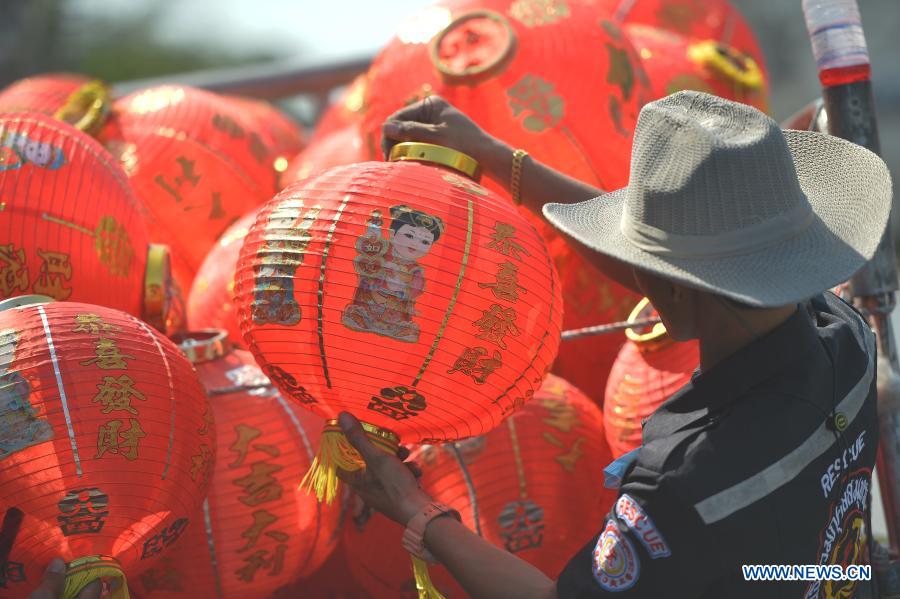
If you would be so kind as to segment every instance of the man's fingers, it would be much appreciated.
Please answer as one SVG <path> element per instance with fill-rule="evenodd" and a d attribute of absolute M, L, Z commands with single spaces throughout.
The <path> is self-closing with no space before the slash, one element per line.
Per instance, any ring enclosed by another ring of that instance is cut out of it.
<path fill-rule="evenodd" d="M 339 416 L 339 424 L 342 431 L 350 443 L 359 453 L 369 467 L 378 458 L 383 455 L 375 446 L 370 443 L 359 421 L 350 414 L 346 412 L 342 412 Z"/>
<path fill-rule="evenodd" d="M 29 599 L 56 599 L 61 596 L 65 585 L 65 580 L 66 564 L 61 558 L 55 558 L 49 565 L 44 574 L 41 584 L 29 597 Z"/>
<path fill-rule="evenodd" d="M 410 450 L 404 446 L 400 446 L 396 453 L 397 457 L 402 461 L 404 461 L 408 458 L 410 454 Z"/>
<path fill-rule="evenodd" d="M 435 119 L 439 118 L 443 110 L 448 104 L 446 100 L 439 96 L 430 96 L 419 101 L 415 102 L 396 111 L 388 117 L 387 121 L 411 121 L 435 124 Z"/>
<path fill-rule="evenodd" d="M 87 585 L 78 595 L 76 599 L 100 599 L 102 589 L 101 580 L 95 580 Z"/>
<path fill-rule="evenodd" d="M 422 471 L 419 465 L 415 462 L 405 462 L 405 464 L 410 471 L 411 471 L 415 478 L 419 479 L 422 475 Z"/>

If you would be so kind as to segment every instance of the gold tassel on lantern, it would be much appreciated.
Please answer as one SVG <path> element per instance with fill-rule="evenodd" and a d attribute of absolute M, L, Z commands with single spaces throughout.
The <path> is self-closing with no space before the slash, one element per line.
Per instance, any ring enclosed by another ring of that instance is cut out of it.
<path fill-rule="evenodd" d="M 84 588 L 96 580 L 105 580 L 110 586 L 110 592 L 105 595 L 106 599 L 130 599 L 126 578 L 117 560 L 111 557 L 97 555 L 74 560 L 68 564 L 63 595 L 63 599 L 75 599 Z"/>

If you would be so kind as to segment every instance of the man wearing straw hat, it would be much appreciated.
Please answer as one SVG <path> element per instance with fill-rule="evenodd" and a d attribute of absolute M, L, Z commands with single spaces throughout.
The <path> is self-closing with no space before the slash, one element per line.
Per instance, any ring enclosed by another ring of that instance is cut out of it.
<path fill-rule="evenodd" d="M 871 152 L 843 140 L 814 132 L 782 131 L 772 119 L 753 108 L 702 93 L 681 92 L 644 106 L 635 131 L 628 187 L 605 194 L 542 165 L 493 138 L 439 97 L 400 110 L 384 126 L 385 140 L 438 143 L 469 153 L 530 209 L 541 212 L 610 277 L 650 298 L 672 338 L 700 340 L 701 365 L 691 382 L 660 407 L 644 425 L 642 447 L 612 466 L 621 476 L 619 495 L 605 522 L 584 523 L 598 532 L 572 559 L 556 581 L 525 562 L 477 537 L 419 489 L 414 476 L 399 460 L 375 450 L 350 414 L 340 416 L 342 428 L 367 462 L 367 470 L 343 476 L 368 503 L 407 528 L 404 546 L 441 561 L 473 597 L 594 597 L 613 593 L 625 597 L 867 597 L 870 583 L 840 578 L 860 574 L 844 567 L 869 563 L 871 474 L 878 444 L 875 402 L 875 349 L 873 333 L 855 310 L 826 290 L 850 278 L 872 255 L 887 223 L 892 183 L 884 163 Z M 745 565 L 840 566 L 828 569 L 786 568 L 766 571 L 746 569 Z M 766 575 L 788 579 L 777 583 L 750 580 Z"/>

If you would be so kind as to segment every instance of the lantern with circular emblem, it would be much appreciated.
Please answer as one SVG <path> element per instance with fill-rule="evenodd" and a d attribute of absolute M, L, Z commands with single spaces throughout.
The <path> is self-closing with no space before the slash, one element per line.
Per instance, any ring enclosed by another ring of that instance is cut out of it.
<path fill-rule="evenodd" d="M 19 80 L 0 90 L 0 112 L 37 112 L 51 116 L 63 107 L 67 102 L 72 94 L 88 83 L 90 79 L 81 75 L 66 73 L 47 73 Z"/>
<path fill-rule="evenodd" d="M 50 560 L 59 555 L 69 562 L 64 598 L 73 598 L 91 580 L 105 578 L 114 591 L 112 597 L 128 597 L 123 572 L 134 576 L 174 549 L 185 530 L 203 525 L 194 515 L 206 493 L 217 446 L 206 396 L 190 364 L 172 343 L 142 322 L 122 312 L 90 304 L 59 302 L 30 304 L 0 311 L 0 407 L 0 509 L 4 514 L 4 537 L 8 549 L 5 597 L 26 597 L 33 590 Z"/>
<path fill-rule="evenodd" d="M 233 343 L 241 344 L 241 336 L 234 299 L 234 277 L 241 248 L 245 237 L 256 218 L 256 211 L 251 211 L 228 228 L 211 250 L 202 264 L 193 282 L 187 301 L 187 319 L 191 329 L 218 328 L 224 329 Z"/>
<path fill-rule="evenodd" d="M 643 66 L 650 82 L 654 99 L 687 89 L 702 91 L 751 105 L 766 111 L 768 106 L 766 83 L 761 69 L 753 58 L 724 43 L 709 39 L 690 39 L 669 30 L 636 24 L 625 26 L 625 31 L 641 57 Z"/>
<path fill-rule="evenodd" d="M 451 0 L 425 9 L 408 19 L 371 66 L 365 100 L 364 145 L 379 153 L 382 122 L 393 112 L 411 102 L 433 94 L 441 95 L 476 121 L 486 131 L 564 173 L 608 191 L 627 184 L 632 132 L 641 106 L 650 99 L 649 85 L 628 39 L 613 22 L 612 13 L 586 0 Z M 566 310 L 564 328 L 571 329 L 622 320 L 638 298 L 597 271 L 539 216 L 524 211 L 548 242 L 561 277 Z M 603 336 L 564 342 L 554 370 L 600 403 L 608 370 L 622 342 L 618 336 Z M 486 181 L 487 187 L 500 192 L 499 185 Z"/>
<path fill-rule="evenodd" d="M 483 434 L 532 396 L 555 357 L 561 321 L 559 283 L 542 239 L 511 205 L 471 180 L 478 167 L 469 157 L 445 148 L 423 144 L 402 144 L 394 147 L 394 162 L 361 164 L 336 168 L 286 188 L 261 211 L 244 242 L 236 278 L 236 298 L 243 338 L 265 371 L 286 396 L 330 420 L 345 410 L 359 417 L 373 441 L 387 451 L 395 451 L 401 438 L 406 442 L 436 442 Z M 336 469 L 355 470 L 363 465 L 332 419 L 323 436 L 318 457 L 305 482 L 320 498 L 333 499 L 337 488 Z"/>
<path fill-rule="evenodd" d="M 123 172 L 110 155 L 94 139 L 68 125 L 36 112 L 0 115 L 0 285 L 0 299 L 26 294 L 39 294 L 62 300 L 94 303 L 125 311 L 165 331 L 169 302 L 169 257 L 167 247 L 151 245 L 146 220 Z"/>
<path fill-rule="evenodd" d="M 160 86 L 131 94 L 115 102 L 111 118 L 100 134 L 100 139 L 121 163 L 142 203 L 146 206 L 152 239 L 171 246 L 173 254 L 173 274 L 178 287 L 186 296 L 196 270 L 211 247 L 234 220 L 265 201 L 276 188 L 275 154 L 255 130 L 254 121 L 239 106 L 209 92 L 181 86 Z"/>
<path fill-rule="evenodd" d="M 616 492 L 602 488 L 601 469 L 613 459 L 602 435 L 603 421 L 601 410 L 589 398 L 563 380 L 551 375 L 530 402 L 496 429 L 483 436 L 438 446 L 426 446 L 412 452 L 412 457 L 422 468 L 421 486 L 431 497 L 460 511 L 463 523 L 482 537 L 538 567 L 544 574 L 555 579 L 573 554 L 588 542 L 615 500 Z M 358 504 L 345 527 L 344 542 L 348 567 L 363 588 L 377 597 L 415 597 L 415 584 L 401 545 L 402 527 Z M 433 567 L 433 583 L 450 599 L 466 596 L 443 567 Z"/>
<path fill-rule="evenodd" d="M 296 487 L 311 462 L 322 428 L 322 419 L 282 398 L 248 352 L 231 349 L 224 330 L 207 330 L 179 334 L 173 338 L 193 363 L 209 396 L 221 444 L 210 489 L 202 510 L 203 524 L 186 533 L 179 549 L 132 582 L 144 599 L 172 599 L 183 597 L 225 598 L 266 597 L 276 590 L 312 573 L 324 562 L 336 545 L 339 507 L 323 505 Z"/>
<path fill-rule="evenodd" d="M 628 342 L 624 345 L 610 372 L 603 409 L 606 438 L 614 456 L 618 457 L 642 445 L 642 422 L 654 412 L 660 405 L 688 382 L 699 364 L 699 348 L 696 341 L 676 342 L 669 337 L 662 323 L 656 323 L 650 330 L 626 329 Z M 646 297 L 635 308 L 629 318 L 631 322 L 657 316 Z"/>

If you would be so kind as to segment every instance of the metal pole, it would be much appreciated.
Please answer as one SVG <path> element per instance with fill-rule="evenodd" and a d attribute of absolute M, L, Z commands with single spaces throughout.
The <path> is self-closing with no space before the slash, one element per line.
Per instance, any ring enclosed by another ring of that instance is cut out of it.
<path fill-rule="evenodd" d="M 830 133 L 863 146 L 876 153 L 880 153 L 871 82 L 869 78 L 869 60 L 856 0 L 803 0 L 803 8 L 823 88 L 823 97 Z M 856 304 L 867 317 L 878 337 L 878 412 L 880 439 L 878 472 L 891 546 L 895 553 L 898 549 L 900 529 L 900 371 L 890 317 L 895 304 L 895 292 L 898 288 L 896 259 L 890 233 L 892 228 L 889 223 L 873 258 L 850 282 L 850 290 Z"/>

